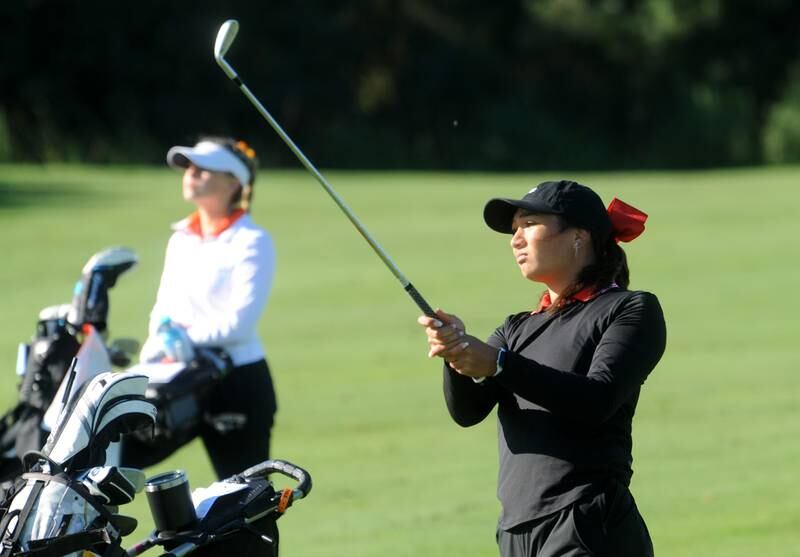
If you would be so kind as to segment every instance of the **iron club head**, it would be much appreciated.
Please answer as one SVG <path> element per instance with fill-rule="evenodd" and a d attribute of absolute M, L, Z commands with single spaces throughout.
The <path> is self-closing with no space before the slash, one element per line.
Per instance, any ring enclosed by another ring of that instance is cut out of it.
<path fill-rule="evenodd" d="M 239 28 L 239 24 L 237 20 L 231 19 L 224 22 L 218 31 L 214 47 L 214 57 L 216 61 L 230 79 L 236 78 L 236 73 L 230 65 L 225 61 L 224 57 L 235 39 Z"/>
<path fill-rule="evenodd" d="M 430 317 L 436 318 L 437 314 L 401 272 L 389 256 L 372 237 L 363 225 L 320 173 L 297 146 L 257 98 L 241 80 L 234 69 L 224 58 L 232 43 L 238 31 L 238 22 L 234 20 L 228 20 L 223 23 L 218 32 L 214 48 L 215 60 L 228 77 L 238 86 L 240 90 L 301 162 L 306 169 L 313 175 L 376 253 L 398 280 L 409 295 L 423 312 Z"/>

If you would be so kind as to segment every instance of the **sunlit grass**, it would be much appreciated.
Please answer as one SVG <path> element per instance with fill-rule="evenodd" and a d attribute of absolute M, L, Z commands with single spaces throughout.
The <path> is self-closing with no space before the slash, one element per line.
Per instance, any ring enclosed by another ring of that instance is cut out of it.
<path fill-rule="evenodd" d="M 482 204 L 491 196 L 519 196 L 543 179 L 569 175 L 597 189 L 606 201 L 616 195 L 651 214 L 647 232 L 627 247 L 634 287 L 656 292 L 665 310 L 669 337 L 666 355 L 643 389 L 634 425 L 634 492 L 661 556 L 799 555 L 800 495 L 795 479 L 800 453 L 800 386 L 796 286 L 800 281 L 797 243 L 800 209 L 796 167 L 707 172 L 516 175 L 491 174 L 329 173 L 327 178 L 429 302 L 460 315 L 474 333 L 485 337 L 507 314 L 533 306 L 540 288 L 521 279 L 509 254 L 507 238 L 487 230 L 481 219 Z M 302 171 L 263 171 L 256 188 L 254 218 L 273 233 L 278 251 L 278 277 L 260 329 L 278 390 L 279 408 L 272 453 L 308 468 L 316 481 L 313 493 L 281 520 L 283 553 L 302 556 L 495 555 L 494 528 L 498 507 L 494 495 L 497 457 L 494 419 L 466 431 L 453 424 L 442 407 L 439 363 L 427 359 L 424 340 L 414 321 L 418 311 L 396 281 L 309 174 Z M 0 248 L 6 257 L 0 276 L 0 356 L 6 363 L 3 399 L 9 407 L 16 396 L 13 369 L 17 343 L 31 337 L 39 308 L 67 301 L 82 266 L 91 254 L 113 244 L 135 248 L 142 262 L 111 291 L 111 336 L 143 337 L 159 276 L 170 224 L 189 211 L 180 199 L 177 175 L 166 169 L 102 167 L 26 167 L 0 166 Z M 201 445 L 194 443 L 147 473 L 184 467 L 195 487 L 212 481 L 212 473 Z M 130 541 L 145 534 L 150 523 L 144 496 L 127 509 L 143 524 Z"/>

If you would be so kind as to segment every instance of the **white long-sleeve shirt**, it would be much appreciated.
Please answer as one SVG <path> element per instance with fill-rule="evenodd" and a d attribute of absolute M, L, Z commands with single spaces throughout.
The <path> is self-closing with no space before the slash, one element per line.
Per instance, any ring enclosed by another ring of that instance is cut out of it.
<path fill-rule="evenodd" d="M 266 356 L 257 334 L 257 323 L 266 305 L 274 274 L 275 252 L 271 238 L 265 230 L 253 223 L 249 215 L 244 214 L 218 235 L 202 237 L 190 229 L 188 218 L 173 225 L 174 232 L 168 243 L 163 271 L 155 305 L 150 315 L 149 336 L 142 349 L 140 357 L 142 361 L 151 360 L 162 348 L 156 332 L 162 318 L 169 317 L 172 321 L 186 326 L 190 338 L 197 345 L 216 346 L 227 350 L 236 366 L 252 363 Z"/>

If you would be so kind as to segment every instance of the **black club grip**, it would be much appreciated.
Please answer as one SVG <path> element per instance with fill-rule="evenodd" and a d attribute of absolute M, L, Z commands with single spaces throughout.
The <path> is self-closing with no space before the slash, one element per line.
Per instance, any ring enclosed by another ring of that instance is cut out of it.
<path fill-rule="evenodd" d="M 426 316 L 433 318 L 438 318 L 435 312 L 432 308 L 416 289 L 410 282 L 405 288 L 406 291 Z"/>

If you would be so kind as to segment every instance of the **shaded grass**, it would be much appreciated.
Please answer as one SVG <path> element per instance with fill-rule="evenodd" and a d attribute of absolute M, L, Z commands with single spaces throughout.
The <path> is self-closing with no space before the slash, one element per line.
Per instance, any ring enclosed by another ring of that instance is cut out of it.
<path fill-rule="evenodd" d="M 667 353 L 643 390 L 636 419 L 633 489 L 661 556 L 800 555 L 794 541 L 800 522 L 800 491 L 793 482 L 800 451 L 798 352 L 796 348 L 798 303 L 792 293 L 800 277 L 796 244 L 800 206 L 796 167 L 705 172 L 579 174 L 574 177 L 596 188 L 606 201 L 615 195 L 651 213 L 646 235 L 626 247 L 635 287 L 656 292 L 664 306 L 669 332 Z M 272 232 L 278 251 L 278 275 L 261 329 L 278 390 L 279 409 L 272 454 L 307 467 L 315 479 L 314 493 L 280 522 L 285 552 L 294 555 L 494 555 L 496 444 L 493 419 L 464 431 L 450 422 L 441 402 L 439 365 L 425 358 L 425 342 L 414 321 L 418 310 L 309 174 L 266 170 L 257 183 L 254 218 Z M 122 278 L 111 294 L 111 334 L 142 338 L 158 279 L 170 223 L 188 212 L 179 197 L 179 178 L 169 170 L 113 167 L 2 167 L 1 189 L 18 201 L 0 206 L 4 232 L 0 243 L 7 262 L 0 274 L 0 302 L 3 312 L 0 354 L 8 364 L 2 397 L 9 405 L 14 396 L 12 370 L 16 343 L 31 336 L 37 311 L 45 305 L 68 301 L 72 285 L 89 255 L 108 245 L 128 245 L 140 253 L 140 266 Z M 507 237 L 489 232 L 481 223 L 482 205 L 491 196 L 518 196 L 549 175 L 394 173 L 329 173 L 328 179 L 431 304 L 459 314 L 476 334 L 484 337 L 508 314 L 534 305 L 540 289 L 520 279 L 508 251 Z M 202 446 L 194 443 L 148 473 L 185 467 L 195 487 L 213 480 Z M 128 509 L 149 525 L 144 496 Z"/>

